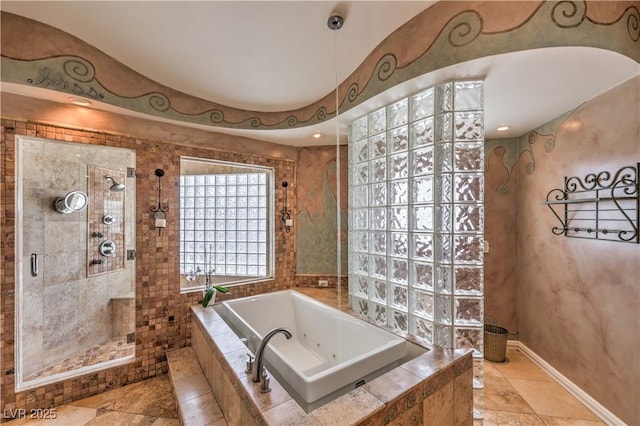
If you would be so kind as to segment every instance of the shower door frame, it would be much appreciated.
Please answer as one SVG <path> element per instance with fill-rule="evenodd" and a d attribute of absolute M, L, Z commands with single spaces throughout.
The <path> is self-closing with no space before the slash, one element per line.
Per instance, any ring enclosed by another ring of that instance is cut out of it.
<path fill-rule="evenodd" d="M 136 267 L 135 256 L 129 260 L 125 260 L 125 267 L 121 273 L 123 280 L 104 274 L 103 281 L 118 281 L 118 286 L 127 288 L 131 292 L 125 296 L 132 299 L 130 312 L 126 312 L 133 321 L 132 327 L 133 349 L 131 354 L 119 358 L 60 372 L 47 376 L 25 381 L 26 353 L 24 338 L 28 333 L 24 330 L 29 319 L 26 315 L 24 304 L 28 293 L 24 286 L 26 277 L 31 269 L 31 259 L 25 252 L 25 215 L 30 213 L 25 208 L 25 190 L 24 179 L 27 173 L 24 168 L 25 161 L 32 160 L 35 156 L 27 157 L 24 145 L 27 141 L 35 144 L 42 143 L 43 149 L 39 154 L 43 156 L 42 164 L 30 164 L 30 168 L 42 166 L 42 176 L 45 176 L 44 167 L 46 154 L 44 148 L 48 143 L 65 144 L 72 150 L 77 150 L 76 157 L 84 157 L 85 162 L 77 161 L 79 168 L 97 164 L 91 163 L 89 159 L 100 158 L 96 150 L 112 153 L 115 158 L 124 157 L 128 167 L 135 167 L 136 152 L 131 149 L 62 141 L 30 136 L 16 136 L 15 163 L 15 212 L 15 281 L 16 294 L 15 301 L 15 391 L 23 391 L 86 374 L 134 362 L 135 358 L 135 281 Z M 127 192 L 122 195 L 128 217 L 123 218 L 124 246 L 121 250 L 125 253 L 135 249 L 135 213 L 135 179 L 126 184 Z M 42 303 L 43 315 L 41 324 L 42 330 L 42 339 L 44 342 L 45 327 L 44 310 L 55 306 L 60 300 L 47 300 L 44 294 L 46 283 L 46 254 L 39 256 L 38 274 L 42 275 L 42 299 L 33 303 Z M 87 275 L 89 227 L 85 209 L 85 234 L 79 237 L 85 241 L 77 244 L 84 246 L 85 260 L 79 264 L 81 281 L 86 281 L 85 285 L 100 285 Z M 49 205 L 53 214 L 58 214 L 49 199 L 43 196 L 35 202 L 42 210 L 42 231 L 35 233 L 42 238 L 41 247 L 44 254 L 45 241 L 45 214 Z M 102 307 L 113 317 L 112 308 L 114 299 L 119 297 L 108 292 L 108 307 Z M 80 303 L 80 286 L 78 282 L 78 312 L 86 313 L 87 306 Z M 48 186 L 51 182 L 43 182 L 42 195 L 52 191 Z M 78 313 L 75 335 L 80 336 L 81 321 Z M 71 341 L 70 346 L 79 347 L 80 338 L 76 337 L 76 346 Z M 123 292 L 114 285 L 112 291 Z M 51 366 L 43 364 L 41 371 Z M 75 350 L 75 356 L 83 350 Z M 108 326 L 111 331 L 113 320 Z M 89 188 L 85 188 L 87 194 L 90 194 Z M 65 218 L 60 215 L 62 224 Z M 86 292 L 92 295 L 92 289 Z M 91 321 L 84 321 L 85 326 Z M 45 354 L 44 343 L 42 353 Z M 62 359 L 52 364 L 60 363 Z M 62 285 L 69 284 L 63 281 Z"/>

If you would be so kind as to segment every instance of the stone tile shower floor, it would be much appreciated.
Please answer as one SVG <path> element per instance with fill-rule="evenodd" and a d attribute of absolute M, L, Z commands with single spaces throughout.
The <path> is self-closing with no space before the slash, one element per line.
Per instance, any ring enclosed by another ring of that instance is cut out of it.
<path fill-rule="evenodd" d="M 506 363 L 484 362 L 484 426 L 570 426 L 595 426 L 606 425 L 599 418 L 565 390 L 518 349 L 508 347 Z M 129 385 L 65 405 L 56 408 L 57 420 L 15 420 L 10 422 L 9 426 L 30 425 L 91 426 L 114 425 L 130 425 L 175 426 L 179 425 L 173 396 L 168 377 L 163 376 Z M 327 303 L 335 304 L 335 289 L 295 288 L 303 293 Z M 213 426 L 228 425 L 224 419 L 219 419 Z M 211 409 L 220 409 L 217 405 Z"/>
<path fill-rule="evenodd" d="M 94 365 L 99 363 L 133 355 L 135 348 L 135 343 L 131 343 L 127 344 L 127 339 L 125 336 L 113 339 L 101 345 L 96 346 L 89 349 L 85 352 L 68 358 L 54 365 L 25 377 L 25 381 L 41 378 L 69 371 L 82 367 Z"/>

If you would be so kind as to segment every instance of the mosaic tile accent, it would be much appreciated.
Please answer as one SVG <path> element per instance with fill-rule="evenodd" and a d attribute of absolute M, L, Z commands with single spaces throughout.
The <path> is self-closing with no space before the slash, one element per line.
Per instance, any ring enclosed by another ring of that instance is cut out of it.
<path fill-rule="evenodd" d="M 115 192 L 109 191 L 112 182 L 105 179 L 106 175 L 111 176 L 116 181 L 120 183 L 126 182 L 125 173 L 93 166 L 89 166 L 89 180 L 88 185 L 91 189 L 88 206 L 88 235 L 95 233 L 103 234 L 104 238 L 87 238 L 87 276 L 92 276 L 108 272 L 124 269 L 125 256 L 125 225 L 124 192 Z M 91 263 L 98 257 L 100 241 L 109 240 L 114 241 L 116 249 L 112 256 L 103 258 L 104 263 L 100 264 Z M 102 222 L 105 214 L 112 216 L 114 222 L 109 225 Z M 110 206 L 107 212 L 105 206 Z"/>
<path fill-rule="evenodd" d="M 96 346 L 79 355 L 68 358 L 57 364 L 49 367 L 25 377 L 24 381 L 29 381 L 38 378 L 42 378 L 62 373 L 71 371 L 78 368 L 94 365 L 103 362 L 134 355 L 135 343 L 128 344 L 126 336 L 111 340 L 102 345 Z"/>
<path fill-rule="evenodd" d="M 0 130 L 1 167 L 0 186 L 0 254 L 2 258 L 0 269 L 1 312 L 0 347 L 2 354 L 0 365 L 1 409 L 7 409 L 48 407 L 62 404 L 124 385 L 167 373 L 166 354 L 167 350 L 191 345 L 191 327 L 190 306 L 199 302 L 202 296 L 200 292 L 179 294 L 178 235 L 179 156 L 192 156 L 239 163 L 250 163 L 274 167 L 276 182 L 286 181 L 296 183 L 296 161 L 269 157 L 261 153 L 247 154 L 220 151 L 215 149 L 184 145 L 127 136 L 121 134 L 81 130 L 30 122 L 2 119 Z M 135 360 L 128 364 L 21 392 L 15 393 L 15 345 L 14 336 L 15 274 L 14 270 L 15 228 L 15 135 L 24 135 L 85 144 L 114 146 L 132 149 L 136 152 L 136 245 L 137 255 L 136 264 L 135 333 Z M 254 284 L 233 287 L 230 294 L 217 296 L 222 300 L 290 288 L 295 285 L 295 226 L 289 234 L 275 232 L 275 279 Z M 156 168 L 164 168 L 163 195 L 170 206 L 167 226 L 159 236 L 148 208 L 157 202 L 157 177 L 153 174 Z M 282 209 L 282 200 L 277 199 L 275 209 Z"/>

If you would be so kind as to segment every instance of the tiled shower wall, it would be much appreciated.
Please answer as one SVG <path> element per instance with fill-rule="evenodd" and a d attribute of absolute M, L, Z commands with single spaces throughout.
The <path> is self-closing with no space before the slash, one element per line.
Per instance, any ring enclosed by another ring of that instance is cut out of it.
<path fill-rule="evenodd" d="M 0 270 L 2 303 L 1 376 L 2 398 L 1 409 L 32 408 L 56 405 L 166 372 L 165 351 L 190 344 L 190 325 L 189 307 L 202 297 L 199 293 L 180 294 L 178 270 L 178 193 L 179 161 L 181 155 L 242 163 L 246 162 L 275 168 L 275 181 L 295 182 L 295 161 L 268 157 L 258 154 L 241 154 L 200 147 L 174 144 L 170 142 L 131 137 L 119 134 L 80 130 L 15 120 L 3 119 L 1 128 L 2 176 L 0 191 L 2 206 L 0 229 L 2 264 Z M 122 147 L 136 151 L 136 250 L 136 352 L 135 361 L 127 365 L 102 371 L 15 394 L 15 335 L 15 278 L 14 265 L 15 233 L 15 135 L 26 135 L 78 143 Z M 294 249 L 295 229 L 289 234 L 275 232 L 275 279 L 251 285 L 233 287 L 231 297 L 236 297 L 288 288 L 294 286 L 295 254 Z M 149 207 L 157 203 L 157 177 L 153 174 L 156 168 L 165 169 L 162 198 L 169 204 L 168 225 L 160 235 L 153 225 Z M 282 208 L 282 193 L 276 189 L 276 209 Z M 246 139 L 238 140 L 238 145 L 246 143 Z"/>
<path fill-rule="evenodd" d="M 132 151 L 96 146 L 90 150 L 84 145 L 22 137 L 18 154 L 19 172 L 22 182 L 22 233 L 16 237 L 22 246 L 23 265 L 20 307 L 23 317 L 21 328 L 23 367 L 23 378 L 79 352 L 104 343 L 113 336 L 111 299 L 133 294 L 135 282 L 135 261 L 124 263 L 121 255 L 118 269 L 88 277 L 86 261 L 98 257 L 98 239 L 89 239 L 88 222 L 94 227 L 97 221 L 102 225 L 103 205 L 112 205 L 114 201 L 103 201 L 103 196 L 117 200 L 121 209 L 126 208 L 128 218 L 135 224 L 135 188 L 127 188 L 121 192 L 108 192 L 110 184 L 100 172 L 95 189 L 88 185 L 88 165 L 99 159 L 100 164 L 113 169 L 136 165 Z M 62 215 L 52 208 L 51 201 L 73 190 L 81 190 L 89 195 L 89 206 L 83 210 Z M 127 226 L 129 233 L 125 242 L 122 212 L 120 218 L 113 226 L 118 228 L 118 248 L 122 254 L 125 248 L 135 248 L 133 225 Z M 35 278 L 30 272 L 29 257 L 33 253 L 39 256 L 39 271 Z M 95 220 L 87 220 L 94 203 L 99 201 L 101 206 Z"/>

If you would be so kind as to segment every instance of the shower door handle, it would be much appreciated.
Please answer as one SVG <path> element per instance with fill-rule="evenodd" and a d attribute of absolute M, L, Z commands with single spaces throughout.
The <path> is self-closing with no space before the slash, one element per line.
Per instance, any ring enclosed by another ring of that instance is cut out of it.
<path fill-rule="evenodd" d="M 38 256 L 36 253 L 32 253 L 31 256 L 31 274 L 34 278 L 35 277 L 38 275 Z"/>

